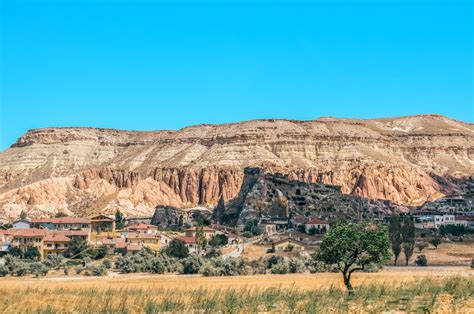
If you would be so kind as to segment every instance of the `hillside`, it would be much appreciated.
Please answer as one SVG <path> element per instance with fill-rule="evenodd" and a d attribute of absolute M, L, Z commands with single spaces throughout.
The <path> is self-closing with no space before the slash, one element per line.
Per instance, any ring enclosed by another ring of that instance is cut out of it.
<path fill-rule="evenodd" d="M 21 137 L 9 148 L 0 154 L 0 219 L 16 218 L 22 209 L 28 210 L 32 216 L 49 216 L 59 211 L 79 215 L 87 215 L 96 212 L 112 213 L 118 207 L 128 214 L 151 213 L 157 204 L 185 207 L 216 204 L 221 194 L 226 200 L 235 196 L 239 191 L 243 176 L 243 167 L 258 166 L 270 171 L 288 174 L 290 179 L 339 185 L 344 193 L 375 199 L 386 199 L 398 204 L 412 205 L 435 199 L 445 194 L 462 191 L 465 177 L 474 175 L 474 125 L 436 115 L 419 115 L 405 117 L 363 120 L 355 119 L 322 118 L 306 121 L 268 119 L 216 125 L 199 125 L 187 127 L 177 131 L 123 131 L 111 129 L 77 128 L 50 128 L 30 130 Z"/>

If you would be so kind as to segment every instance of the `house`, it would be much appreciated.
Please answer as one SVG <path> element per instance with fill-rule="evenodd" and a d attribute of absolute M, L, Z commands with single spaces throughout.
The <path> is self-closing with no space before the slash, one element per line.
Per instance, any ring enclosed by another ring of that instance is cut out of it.
<path fill-rule="evenodd" d="M 121 230 L 120 231 L 122 237 L 127 237 L 127 234 L 132 233 L 149 234 L 153 235 L 157 235 L 158 233 L 158 227 L 153 225 L 145 224 L 137 224 L 135 225 L 130 225 Z"/>
<path fill-rule="evenodd" d="M 454 215 L 434 215 L 433 218 L 435 228 L 438 228 L 442 226 L 443 225 L 454 225 L 456 224 Z"/>
<path fill-rule="evenodd" d="M 209 240 L 216 232 L 216 230 L 210 228 L 205 226 L 204 227 L 198 227 L 194 226 L 185 230 L 185 237 L 196 237 L 197 230 L 198 228 L 202 228 L 205 238 Z"/>
<path fill-rule="evenodd" d="M 267 236 L 271 236 L 277 233 L 277 227 L 274 223 L 266 222 L 261 222 L 263 223 L 259 223 L 257 226 L 261 231 L 263 235 Z"/>
<path fill-rule="evenodd" d="M 90 218 L 91 228 L 92 230 L 97 232 L 110 231 L 114 231 L 115 229 L 115 219 L 114 219 L 102 214 L 98 215 Z"/>
<path fill-rule="evenodd" d="M 198 248 L 197 244 L 196 237 L 188 237 L 184 236 L 186 237 L 179 237 L 178 239 L 182 240 L 185 244 L 185 245 L 188 249 L 190 253 L 192 253 L 196 252 Z"/>
<path fill-rule="evenodd" d="M 143 247 L 140 243 L 135 243 L 117 242 L 115 246 L 115 252 L 119 253 L 123 255 L 132 255 L 140 251 Z"/>
<path fill-rule="evenodd" d="M 158 235 L 139 233 L 128 233 L 126 237 L 125 236 L 126 242 L 131 243 L 152 244 L 160 244 L 160 236 Z"/>
<path fill-rule="evenodd" d="M 290 220 L 291 226 L 296 229 L 303 228 L 308 221 L 309 219 L 310 218 L 302 215 L 295 215 L 297 216 L 293 216 Z"/>
<path fill-rule="evenodd" d="M 90 219 L 85 218 L 67 217 L 62 217 L 60 218 L 33 219 L 31 219 L 32 226 L 36 228 L 40 228 L 52 230 L 76 230 L 91 229 L 91 223 Z"/>
<path fill-rule="evenodd" d="M 304 243 L 292 238 L 286 238 L 281 240 L 280 240 L 273 243 L 273 246 L 275 250 L 275 252 L 280 252 L 278 253 L 285 252 L 295 252 L 304 251 Z"/>
<path fill-rule="evenodd" d="M 308 221 L 306 222 L 305 227 L 305 232 L 309 234 L 313 233 L 314 230 L 316 232 L 314 233 L 322 234 L 326 232 L 329 228 L 329 223 L 323 220 L 316 217 L 310 217 Z"/>
<path fill-rule="evenodd" d="M 12 224 L 13 229 L 27 229 L 31 228 L 31 222 L 29 220 L 25 219 L 19 219 L 21 220 L 14 221 Z"/>
<path fill-rule="evenodd" d="M 124 249 L 126 246 L 126 239 L 124 238 L 108 238 L 102 240 L 102 245 L 105 245 L 107 248 L 107 254 L 109 254 L 110 255 L 115 253 L 117 245 L 122 246 Z"/>
<path fill-rule="evenodd" d="M 62 234 L 49 233 L 51 234 L 46 234 L 46 235 L 43 239 L 43 247 L 42 245 L 43 251 L 43 256 L 47 256 L 49 254 L 63 254 L 69 247 L 69 243 L 71 240 L 70 238 Z"/>
<path fill-rule="evenodd" d="M 38 249 L 41 255 L 43 251 L 43 240 L 46 235 L 46 231 L 38 229 L 13 229 L 13 232 L 9 236 L 11 240 L 11 246 L 21 248 L 19 249 L 25 250 L 30 247 L 34 247 Z"/>

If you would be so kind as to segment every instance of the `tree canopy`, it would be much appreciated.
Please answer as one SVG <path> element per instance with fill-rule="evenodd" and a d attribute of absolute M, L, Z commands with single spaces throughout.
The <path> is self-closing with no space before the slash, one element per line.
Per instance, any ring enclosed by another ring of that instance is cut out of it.
<path fill-rule="evenodd" d="M 343 274 L 344 283 L 350 293 L 354 290 L 350 282 L 352 272 L 363 270 L 369 265 L 373 264 L 378 265 L 382 265 L 389 257 L 389 239 L 388 234 L 384 227 L 365 223 L 354 224 L 338 223 L 328 230 L 320 247 L 314 256 L 317 260 L 329 265 L 337 265 L 338 270 Z"/>

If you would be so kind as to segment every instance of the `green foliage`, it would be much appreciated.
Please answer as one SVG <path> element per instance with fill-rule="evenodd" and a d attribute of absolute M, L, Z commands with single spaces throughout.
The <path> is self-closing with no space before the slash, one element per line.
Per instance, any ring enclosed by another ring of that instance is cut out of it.
<path fill-rule="evenodd" d="M 90 271 L 90 274 L 94 276 L 103 276 L 107 275 L 107 268 L 103 265 L 93 265 L 89 267 Z"/>
<path fill-rule="evenodd" d="M 64 259 L 65 258 L 61 255 L 55 254 L 48 254 L 45 258 L 43 262 L 46 266 L 52 269 L 59 269 Z"/>
<path fill-rule="evenodd" d="M 213 235 L 209 241 L 209 245 L 213 247 L 219 247 L 224 246 L 228 244 L 228 237 L 224 234 L 215 234 L 217 235 Z"/>
<path fill-rule="evenodd" d="M 116 209 L 118 210 L 115 213 L 115 218 L 116 228 L 119 229 L 119 230 L 124 228 L 125 226 L 125 219 L 123 215 L 120 210 Z"/>
<path fill-rule="evenodd" d="M 427 259 L 425 255 L 418 255 L 416 260 L 415 262 L 417 266 L 427 266 L 427 263 L 428 265 Z"/>
<path fill-rule="evenodd" d="M 29 271 L 37 277 L 41 276 L 39 275 L 45 276 L 48 272 L 50 268 L 45 265 L 42 263 L 38 262 L 34 262 L 29 265 Z"/>
<path fill-rule="evenodd" d="M 441 225 L 439 229 L 439 233 L 443 236 L 450 235 L 455 236 L 459 236 L 469 234 L 470 232 L 469 228 L 463 225 Z"/>
<path fill-rule="evenodd" d="M 8 253 L 12 256 L 17 257 L 22 257 L 23 255 L 23 251 L 18 247 L 11 247 Z"/>
<path fill-rule="evenodd" d="M 471 261 L 471 266 L 470 264 L 472 270 L 473 268 L 474 270 L 474 257 Z"/>
<path fill-rule="evenodd" d="M 387 231 L 382 227 L 363 223 L 355 224 L 338 223 L 328 230 L 320 247 L 315 255 L 316 259 L 326 264 L 331 265 L 336 264 L 339 270 L 343 275 L 345 285 L 349 291 L 353 291 L 350 281 L 351 274 L 355 271 L 363 270 L 370 264 L 382 265 L 389 257 L 389 239 Z"/>
<path fill-rule="evenodd" d="M 15 264 L 15 268 L 12 271 L 13 274 L 20 277 L 26 275 L 29 271 L 29 266 L 27 263 L 23 262 L 20 261 Z"/>
<path fill-rule="evenodd" d="M 24 258 L 26 259 L 33 260 L 39 260 L 39 259 L 41 256 L 40 252 L 39 252 L 38 248 L 34 247 L 28 247 L 25 252 L 24 254 Z"/>
<path fill-rule="evenodd" d="M 96 259 L 100 259 L 104 258 L 107 254 L 108 249 L 107 245 L 103 244 L 98 247 L 96 252 L 97 252 L 94 258 Z"/>
<path fill-rule="evenodd" d="M 298 258 L 291 258 L 288 263 L 289 269 L 289 273 L 303 273 L 306 269 L 305 263 L 302 260 Z"/>
<path fill-rule="evenodd" d="M 289 264 L 284 260 L 285 259 L 281 260 L 277 263 L 272 265 L 271 269 L 271 273 L 274 274 L 287 274 L 289 271 Z"/>
<path fill-rule="evenodd" d="M 233 276 L 242 275 L 246 274 L 246 270 L 244 261 L 240 258 L 229 257 L 225 259 L 221 258 L 216 258 L 205 261 L 198 272 L 206 276 Z"/>
<path fill-rule="evenodd" d="M 401 252 L 402 237 L 401 234 L 401 220 L 399 215 L 397 214 L 393 214 L 390 219 L 389 232 L 390 241 L 393 254 L 394 254 L 395 265 L 397 265 L 397 261 Z"/>
<path fill-rule="evenodd" d="M 196 239 L 198 251 L 198 255 L 199 254 L 201 250 L 205 249 L 205 248 L 207 245 L 207 240 L 205 234 L 203 230 L 203 226 L 202 224 L 196 227 Z"/>
<path fill-rule="evenodd" d="M 402 232 L 403 250 L 405 257 L 405 262 L 407 266 L 408 264 L 410 259 L 413 254 L 415 243 L 415 231 L 413 218 L 410 216 L 406 216 L 403 223 L 402 228 Z"/>
<path fill-rule="evenodd" d="M 283 262 L 284 258 L 281 256 L 274 255 L 266 259 L 267 268 L 271 269 L 273 265 L 278 263 Z"/>
<path fill-rule="evenodd" d="M 95 257 L 97 254 L 93 248 L 88 244 L 86 240 L 78 237 L 74 237 L 70 242 L 67 251 L 65 252 L 65 256 L 71 258 L 75 259 L 79 259 L 87 257 Z"/>
<path fill-rule="evenodd" d="M 416 245 L 420 253 L 427 247 L 427 244 L 425 242 L 421 241 L 416 244 Z"/>
<path fill-rule="evenodd" d="M 430 240 L 430 242 L 437 250 L 437 248 L 441 243 L 441 238 L 438 236 L 436 236 Z"/>
<path fill-rule="evenodd" d="M 221 252 L 218 250 L 213 248 L 211 249 L 207 252 L 206 253 L 204 256 L 206 259 L 215 258 L 221 256 Z"/>
<path fill-rule="evenodd" d="M 164 253 L 171 257 L 181 258 L 185 258 L 189 255 L 189 251 L 185 244 L 185 242 L 179 239 L 174 239 L 172 240 L 171 240 L 168 246 L 164 249 Z"/>
<path fill-rule="evenodd" d="M 0 277 L 5 277 L 8 273 L 9 275 L 10 271 L 6 265 L 0 264 Z"/>
<path fill-rule="evenodd" d="M 259 220 L 253 219 L 246 221 L 244 228 L 244 233 L 246 232 L 250 233 L 251 236 L 248 237 L 257 236 L 262 234 L 262 233 L 261 229 L 258 226 L 258 221 Z M 248 236 L 242 235 L 246 237 Z"/>
<path fill-rule="evenodd" d="M 314 225 L 313 227 L 312 227 L 308 230 L 308 234 L 311 235 L 315 235 L 317 231 Z"/>
<path fill-rule="evenodd" d="M 203 264 L 203 260 L 199 257 L 197 255 L 191 254 L 193 255 L 190 255 L 182 261 L 183 268 L 181 273 L 184 274 L 197 274 Z"/>
<path fill-rule="evenodd" d="M 252 232 L 248 231 L 245 231 L 241 233 L 241 236 L 246 238 L 250 238 L 254 236 L 253 235 Z"/>
<path fill-rule="evenodd" d="M 108 269 L 112 268 L 113 264 L 111 260 L 106 258 L 106 260 L 105 258 L 102 262 L 102 265 L 104 265 L 104 267 Z"/>

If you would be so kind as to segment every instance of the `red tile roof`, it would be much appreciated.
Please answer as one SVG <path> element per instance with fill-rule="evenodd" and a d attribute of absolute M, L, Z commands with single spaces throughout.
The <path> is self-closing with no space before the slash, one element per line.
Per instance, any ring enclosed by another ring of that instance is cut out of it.
<path fill-rule="evenodd" d="M 194 237 L 183 237 L 185 236 L 177 238 L 183 241 L 187 244 L 196 244 L 197 242 L 196 243 L 196 238 Z"/>
<path fill-rule="evenodd" d="M 128 244 L 126 247 L 127 251 L 140 251 L 142 248 L 143 247 L 139 244 Z"/>
<path fill-rule="evenodd" d="M 11 234 L 15 237 L 43 237 L 46 235 L 46 231 L 41 229 L 36 229 L 32 228 L 34 229 L 9 229 L 14 231 Z"/>
<path fill-rule="evenodd" d="M 128 233 L 126 238 L 137 239 L 158 239 L 161 237 L 158 235 L 147 234 L 133 233 Z"/>
<path fill-rule="evenodd" d="M 70 242 L 70 238 L 67 237 L 63 235 L 59 234 L 48 234 L 44 237 L 44 241 L 47 242 Z"/>
<path fill-rule="evenodd" d="M 329 223 L 319 218 L 315 217 L 311 217 L 306 224 L 327 224 Z"/>
<path fill-rule="evenodd" d="M 86 218 L 66 217 L 62 217 L 60 218 L 55 218 L 35 219 L 31 219 L 32 224 L 33 223 L 43 223 L 62 224 L 90 224 L 90 219 Z"/>
<path fill-rule="evenodd" d="M 203 228 L 202 226 L 202 230 L 207 233 L 211 232 L 215 232 L 216 230 L 204 226 Z M 196 231 L 197 227 L 195 226 L 190 228 L 189 228 L 184 231 Z"/>

